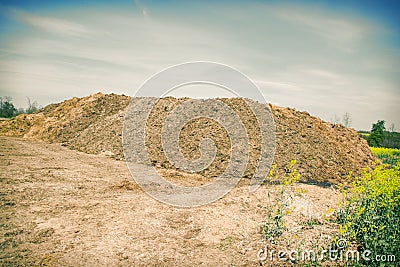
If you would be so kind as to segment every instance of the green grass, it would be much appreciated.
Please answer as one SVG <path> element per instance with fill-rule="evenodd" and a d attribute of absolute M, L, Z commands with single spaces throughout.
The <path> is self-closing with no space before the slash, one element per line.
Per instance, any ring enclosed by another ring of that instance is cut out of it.
<path fill-rule="evenodd" d="M 375 147 L 371 147 L 371 150 L 374 155 L 380 159 L 381 159 L 384 164 L 395 165 L 398 163 L 396 162 L 400 162 L 400 149 L 390 148 Z"/>

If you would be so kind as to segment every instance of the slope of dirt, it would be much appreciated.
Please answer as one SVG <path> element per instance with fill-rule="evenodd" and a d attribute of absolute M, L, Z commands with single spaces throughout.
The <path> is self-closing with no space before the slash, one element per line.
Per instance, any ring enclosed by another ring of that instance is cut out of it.
<path fill-rule="evenodd" d="M 301 180 L 307 182 L 325 182 L 336 183 L 344 179 L 350 171 L 357 173 L 364 167 L 370 167 L 376 159 L 372 154 L 365 140 L 359 137 L 355 130 L 325 122 L 304 112 L 270 105 L 274 117 L 276 128 L 276 151 L 274 161 L 280 171 L 284 171 L 284 167 L 291 159 L 296 159 L 301 176 Z M 99 93 L 83 98 L 74 98 L 58 104 L 49 105 L 35 114 L 27 115 L 20 115 L 10 121 L 0 121 L 0 134 L 8 136 L 17 136 L 29 139 L 40 140 L 59 143 L 72 149 L 94 154 L 104 154 L 117 159 L 123 159 L 123 154 L 121 142 L 123 121 L 126 108 L 130 101 L 130 97 L 112 94 L 108 95 Z M 209 177 L 217 176 L 225 169 L 230 153 L 230 143 L 225 131 L 221 126 L 209 120 L 200 119 L 187 124 L 181 133 L 179 142 L 183 153 L 189 158 L 196 159 L 199 155 L 198 144 L 203 137 L 213 138 L 216 142 L 218 151 L 214 164 L 200 174 Z M 177 99 L 169 97 L 161 99 L 154 108 L 147 122 L 147 129 L 146 144 L 149 157 L 154 165 L 161 168 L 174 169 L 163 153 L 160 136 L 162 124 L 170 111 L 186 99 Z M 251 177 L 257 164 L 259 154 L 260 138 L 255 117 L 249 109 L 243 99 L 234 98 L 232 99 L 220 99 L 232 108 L 240 117 L 248 132 L 250 143 L 250 156 L 245 175 Z"/>
<path fill-rule="evenodd" d="M 222 199 L 208 205 L 189 209 L 172 207 L 156 201 L 139 189 L 132 181 L 125 162 L 113 160 L 102 155 L 92 155 L 70 150 L 57 144 L 49 144 L 18 138 L 0 137 L 0 204 L 0 266 L 212 266 L 260 266 L 257 253 L 265 244 L 259 231 L 273 200 L 268 197 L 275 186 L 263 186 L 253 194 L 249 194 L 247 184 L 241 183 Z M 336 207 L 339 197 L 337 190 L 310 185 L 298 184 L 294 191 L 306 193 L 295 195 L 293 211 L 285 217 L 288 229 L 285 233 L 286 249 L 314 248 L 316 244 L 323 245 L 336 232 L 338 227 L 322 219 Z M 311 225 L 307 222 L 310 218 L 321 223 Z M 283 262 L 275 262 L 272 266 L 281 266 Z"/>
<path fill-rule="evenodd" d="M 130 101 L 130 97 L 112 94 L 106 95 L 98 93 L 88 97 L 82 98 L 73 98 L 57 104 L 51 104 L 40 110 L 35 114 L 22 114 L 13 119 L 0 124 L 0 131 L 2 135 L 21 137 L 34 140 L 42 140 L 48 142 L 56 142 L 75 150 L 93 154 L 97 154 L 102 152 L 111 155 L 116 152 L 115 158 L 121 159 L 123 155 L 121 147 L 121 134 L 125 108 Z"/>

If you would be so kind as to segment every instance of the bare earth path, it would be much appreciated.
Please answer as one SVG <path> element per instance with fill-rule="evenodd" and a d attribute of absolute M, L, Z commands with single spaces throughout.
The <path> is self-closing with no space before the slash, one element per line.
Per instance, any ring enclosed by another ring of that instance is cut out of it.
<path fill-rule="evenodd" d="M 225 197 L 209 205 L 196 208 L 175 208 L 153 200 L 133 183 L 125 163 L 98 155 L 90 155 L 70 150 L 56 144 L 48 144 L 13 138 L 0 137 L 0 197 L 1 201 L 0 220 L 0 265 L 91 266 L 198 266 L 258 265 L 257 252 L 263 245 L 259 229 L 266 216 L 265 206 L 268 206 L 267 193 L 268 189 L 265 185 L 253 194 L 249 194 L 247 186 L 243 183 Z M 300 210 L 292 215 L 293 229 L 303 229 L 295 223 L 304 210 L 317 217 L 336 205 L 338 193 L 333 190 L 307 185 L 298 185 L 308 190 L 306 195 L 296 200 Z M 311 234 L 319 229 L 304 229 Z"/>

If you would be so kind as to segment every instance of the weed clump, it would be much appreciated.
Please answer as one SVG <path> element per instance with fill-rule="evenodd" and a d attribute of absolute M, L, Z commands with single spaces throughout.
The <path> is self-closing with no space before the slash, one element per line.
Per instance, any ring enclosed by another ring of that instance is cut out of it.
<path fill-rule="evenodd" d="M 300 179 L 300 175 L 294 167 L 296 164 L 296 160 L 292 160 L 284 167 L 285 174 L 281 182 L 281 186 L 279 191 L 272 204 L 268 209 L 267 218 L 266 222 L 262 225 L 261 230 L 266 239 L 273 244 L 276 242 L 276 238 L 278 238 L 287 230 L 284 218 L 284 215 L 290 212 L 290 202 L 293 198 L 293 185 Z M 273 165 L 268 175 L 268 178 L 271 178 L 275 176 L 276 165 Z"/>

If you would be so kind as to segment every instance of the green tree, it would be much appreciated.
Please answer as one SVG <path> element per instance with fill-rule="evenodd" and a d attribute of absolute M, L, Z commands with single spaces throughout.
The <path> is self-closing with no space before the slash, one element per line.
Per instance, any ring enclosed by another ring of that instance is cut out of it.
<path fill-rule="evenodd" d="M 385 121 L 383 120 L 378 120 L 378 122 L 373 124 L 371 132 L 367 139 L 369 146 L 375 147 L 379 147 L 382 146 L 382 142 L 384 137 L 385 125 L 384 127 Z"/>
<path fill-rule="evenodd" d="M 16 115 L 17 114 L 17 110 L 11 101 L 11 97 L 0 97 L 0 117 L 6 118 L 10 118 Z"/>

